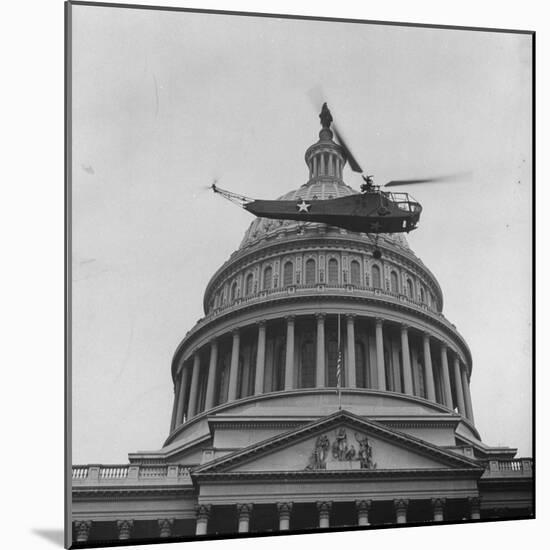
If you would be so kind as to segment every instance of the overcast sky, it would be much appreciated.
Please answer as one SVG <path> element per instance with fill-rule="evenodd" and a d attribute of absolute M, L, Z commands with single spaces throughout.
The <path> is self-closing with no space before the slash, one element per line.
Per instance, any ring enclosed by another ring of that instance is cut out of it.
<path fill-rule="evenodd" d="M 467 340 L 473 355 L 472 396 L 476 425 L 485 444 L 519 447 L 518 456 L 531 456 L 531 434 L 531 39 L 527 35 L 93 7 L 73 6 L 73 463 L 125 463 L 128 452 L 159 449 L 168 433 L 173 397 L 170 364 L 175 347 L 202 314 L 202 296 L 209 278 L 239 244 L 252 216 L 205 190 L 215 177 L 222 187 L 260 198 L 273 198 L 300 186 L 308 179 L 303 153 L 318 137 L 320 99 L 328 101 L 332 114 L 361 164 L 380 184 L 388 180 L 470 171 L 472 175 L 458 182 L 409 188 L 424 207 L 419 229 L 408 236 L 410 246 L 436 276 L 444 292 L 444 314 Z M 343 178 L 357 188 L 361 179 L 347 170 Z"/>

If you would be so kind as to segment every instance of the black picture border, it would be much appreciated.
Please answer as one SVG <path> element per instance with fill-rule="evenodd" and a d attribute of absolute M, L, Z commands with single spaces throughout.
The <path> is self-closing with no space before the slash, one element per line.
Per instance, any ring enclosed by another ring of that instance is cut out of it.
<path fill-rule="evenodd" d="M 359 527 L 355 526 L 265 533 L 239 533 L 219 535 L 203 535 L 199 537 L 171 537 L 167 539 L 156 538 L 125 541 L 116 540 L 79 543 L 72 541 L 72 419 L 71 415 L 72 397 L 72 299 L 72 210 L 72 158 L 71 154 L 72 134 L 72 75 L 71 71 L 72 57 L 72 19 L 71 6 L 80 6 L 165 11 L 251 17 L 361 24 L 468 31 L 520 34 L 530 35 L 532 40 L 532 111 L 531 115 L 532 157 L 531 267 L 532 271 L 532 332 L 532 432 L 534 468 L 533 473 L 533 515 L 528 517 L 502 518 L 438 522 L 438 525 L 453 524 L 488 523 L 536 519 L 536 372 L 535 368 L 536 346 L 536 132 L 536 32 L 532 30 L 508 29 L 501 28 L 405 22 L 319 16 L 166 6 L 68 0 L 64 4 L 64 175 L 65 182 L 64 205 L 65 210 L 64 231 L 64 291 L 65 301 L 64 332 L 65 338 L 64 375 L 64 392 L 65 396 L 64 415 L 65 442 L 64 459 L 65 548 L 91 548 L 135 545 L 176 543 L 180 542 L 253 538 L 322 533 L 419 527 L 433 527 L 433 524 L 415 523 Z"/>

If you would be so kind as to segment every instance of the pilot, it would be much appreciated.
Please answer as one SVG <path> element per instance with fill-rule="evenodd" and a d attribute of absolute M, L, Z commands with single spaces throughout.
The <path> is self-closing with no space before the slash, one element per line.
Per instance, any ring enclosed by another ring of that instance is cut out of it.
<path fill-rule="evenodd" d="M 365 193 L 372 192 L 374 187 L 373 180 L 372 176 L 365 176 L 361 175 L 365 183 L 362 184 L 360 188 L 362 193 Z"/>

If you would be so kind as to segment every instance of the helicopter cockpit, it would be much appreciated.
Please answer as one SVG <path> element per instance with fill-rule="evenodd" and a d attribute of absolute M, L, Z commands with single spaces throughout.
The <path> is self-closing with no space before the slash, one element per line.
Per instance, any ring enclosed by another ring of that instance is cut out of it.
<path fill-rule="evenodd" d="M 420 203 L 415 199 L 407 193 L 384 192 L 384 195 L 391 201 L 399 208 L 407 212 L 414 213 L 418 212 L 422 210 Z"/>

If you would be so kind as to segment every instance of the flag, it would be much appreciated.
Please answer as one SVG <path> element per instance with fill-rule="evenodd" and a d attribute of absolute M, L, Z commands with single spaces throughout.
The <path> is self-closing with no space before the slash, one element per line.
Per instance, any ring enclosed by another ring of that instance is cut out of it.
<path fill-rule="evenodd" d="M 336 373 L 337 383 L 337 387 L 340 388 L 341 386 L 341 376 L 342 356 L 340 346 L 338 348 L 337 360 Z"/>

